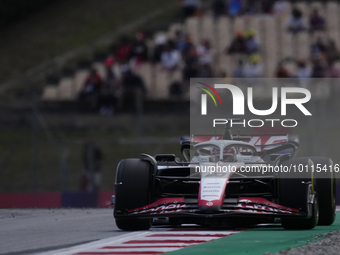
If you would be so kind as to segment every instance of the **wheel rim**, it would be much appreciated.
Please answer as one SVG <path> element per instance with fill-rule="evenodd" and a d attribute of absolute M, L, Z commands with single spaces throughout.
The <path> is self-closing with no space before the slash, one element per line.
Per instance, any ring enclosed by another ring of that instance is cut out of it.
<path fill-rule="evenodd" d="M 314 194 L 313 193 L 313 190 L 311 185 L 309 188 L 309 197 L 312 198 L 312 196 L 314 195 L 313 203 L 313 206 L 312 206 L 315 219 L 316 219 L 316 223 L 318 222 L 319 218 L 319 209 L 317 196 L 315 192 L 314 193 Z M 309 199 L 310 202 L 312 200 L 310 199 Z"/>
<path fill-rule="evenodd" d="M 319 208 L 318 203 L 317 196 L 313 197 L 315 198 L 314 201 L 314 208 L 315 212 L 316 222 L 317 223 L 319 219 Z"/>
<path fill-rule="evenodd" d="M 333 191 L 332 189 L 333 199 L 333 213 L 335 217 L 336 214 L 336 185 L 335 180 L 332 176 L 332 185 Z"/>

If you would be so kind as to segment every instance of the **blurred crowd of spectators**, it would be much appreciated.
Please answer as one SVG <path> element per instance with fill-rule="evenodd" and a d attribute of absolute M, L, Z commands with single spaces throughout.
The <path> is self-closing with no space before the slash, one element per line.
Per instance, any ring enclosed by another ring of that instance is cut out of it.
<path fill-rule="evenodd" d="M 130 41 L 125 35 L 121 37 L 119 44 L 114 47 L 111 54 L 105 61 L 105 73 L 104 77 L 101 77 L 96 69 L 92 68 L 87 78 L 85 79 L 83 87 L 79 95 L 79 101 L 90 102 L 92 109 L 97 110 L 103 115 L 110 115 L 114 114 L 115 110 L 123 107 L 121 106 L 135 107 L 136 97 L 144 98 L 146 91 L 144 81 L 139 75 L 135 73 L 131 67 L 132 65 L 138 67 L 148 60 L 148 48 L 145 42 L 145 37 L 143 33 L 137 33 L 134 41 Z"/>
<path fill-rule="evenodd" d="M 317 9 L 313 9 L 312 13 L 309 18 L 308 22 L 299 8 L 293 8 L 290 16 L 288 19 L 288 30 L 294 33 L 296 33 L 309 30 L 312 33 L 316 31 L 321 31 L 325 30 L 325 19 L 320 15 L 318 10 Z"/>
<path fill-rule="evenodd" d="M 335 44 L 333 40 L 329 39 L 327 43 L 324 42 L 322 37 L 317 37 L 316 41 L 312 44 L 310 52 L 310 59 L 306 60 L 302 59 L 296 59 L 297 70 L 295 74 L 291 74 L 284 66 L 284 61 L 279 63 L 276 71 L 275 76 L 279 78 L 287 78 L 291 77 L 302 78 L 340 78 L 340 70 L 338 66 L 336 66 L 336 61 L 340 60 L 340 53 Z M 307 64 L 310 63 L 310 65 Z"/>
<path fill-rule="evenodd" d="M 85 80 L 83 89 L 79 95 L 79 100 L 87 100 L 91 101 L 93 108 L 98 110 L 102 115 L 112 115 L 116 109 L 127 106 L 133 107 L 136 97 L 144 98 L 147 92 L 143 79 L 138 75 L 138 71 L 144 63 L 148 62 L 168 73 L 169 77 L 176 72 L 181 72 L 182 79 L 169 84 L 169 95 L 182 95 L 188 90 L 190 78 L 194 77 L 199 78 L 224 77 L 251 78 L 264 77 L 264 69 L 261 59 L 261 43 L 255 30 L 249 29 L 245 31 L 237 30 L 230 44 L 226 46 L 224 53 L 232 58 L 235 68 L 227 68 L 228 72 L 215 69 L 216 59 L 216 51 L 211 44 L 212 38 L 204 38 L 198 44 L 194 44 L 194 38 L 188 33 L 178 30 L 173 38 L 169 39 L 164 35 L 160 34 L 154 38 L 153 46 L 149 48 L 146 42 L 145 34 L 138 32 L 133 40 L 123 36 L 118 43 L 112 50 L 111 54 L 105 61 L 105 74 L 102 78 L 95 69 L 91 69 L 89 76 Z M 311 33 L 325 30 L 326 19 L 320 15 L 318 9 L 313 9 L 309 17 L 304 17 L 302 11 L 294 7 L 288 15 L 287 14 L 287 1 L 257 0 L 212 0 L 210 8 L 216 18 L 222 15 L 232 16 L 241 15 L 260 15 L 264 14 L 281 15 L 287 15 L 285 19 L 287 30 L 295 35 L 302 32 Z M 290 73 L 285 66 L 286 61 L 280 61 L 273 76 L 281 78 L 295 77 L 300 78 L 307 78 L 312 77 L 316 78 L 329 77 L 336 78 L 340 77 L 340 71 L 334 63 L 340 59 L 340 54 L 333 40 L 319 36 L 311 46 L 310 53 L 310 59 L 292 59 L 297 67 L 295 73 Z M 200 0 L 182 0 L 183 10 L 183 17 L 187 17 L 200 14 L 202 4 Z"/>
<path fill-rule="evenodd" d="M 311 46 L 309 59 L 296 59 L 297 69 L 296 74 L 290 74 L 284 67 L 284 62 L 279 63 L 276 73 L 276 77 L 284 78 L 288 77 L 307 78 L 340 78 L 340 70 L 334 63 L 340 59 L 340 54 L 338 49 L 334 40 L 328 38 L 324 35 L 319 35 Z M 320 32 L 325 31 L 326 25 L 326 19 L 320 15 L 318 9 L 314 8 L 309 17 L 304 17 L 302 12 L 297 8 L 293 8 L 287 24 L 288 30 L 295 34 L 302 32 L 308 32 L 312 34 L 318 31 Z M 311 62 L 311 66 L 307 65 Z M 305 46 L 309 48 L 309 45 Z"/>
<path fill-rule="evenodd" d="M 318 37 L 311 47 L 310 59 L 294 59 L 297 69 L 295 73 L 290 73 L 285 67 L 285 61 L 279 61 L 275 74 L 275 77 L 285 78 L 289 77 L 336 78 L 340 78 L 340 70 L 334 63 L 340 59 L 340 54 L 335 42 L 324 35 Z M 251 30 L 245 31 L 238 30 L 231 44 L 226 50 L 226 53 L 232 55 L 239 55 L 233 59 L 238 64 L 235 70 L 231 71 L 230 75 L 234 77 L 263 77 L 263 67 L 261 64 L 261 57 L 257 54 L 260 50 L 260 43 L 256 36 L 256 31 Z M 225 16 L 250 15 L 260 15 L 264 14 L 281 15 L 286 14 L 288 9 L 287 1 L 281 0 L 274 1 L 270 0 L 214 0 L 210 5 L 215 17 Z M 289 15 L 285 20 L 288 31 L 294 34 L 302 32 L 308 32 L 312 34 L 317 31 L 321 32 L 326 30 L 326 19 L 322 16 L 317 8 L 313 8 L 309 17 L 305 17 L 299 8 L 294 7 Z M 183 0 L 184 10 L 183 9 L 184 16 L 193 15 L 199 15 L 201 5 L 201 1 L 197 0 L 187 1 Z M 191 12 L 186 11 L 189 5 L 191 9 Z M 245 57 L 247 54 L 249 58 Z M 250 64 L 244 65 L 248 62 Z"/>
<path fill-rule="evenodd" d="M 274 10 L 278 10 L 283 7 L 282 3 L 286 1 L 261 0 L 212 0 L 211 3 L 211 9 L 214 13 L 214 17 L 218 17 L 224 15 L 234 16 L 248 14 L 271 14 Z M 181 0 L 183 7 L 183 15 L 185 18 L 189 16 L 195 15 L 199 15 L 202 8 L 202 2 L 199 0 Z"/>

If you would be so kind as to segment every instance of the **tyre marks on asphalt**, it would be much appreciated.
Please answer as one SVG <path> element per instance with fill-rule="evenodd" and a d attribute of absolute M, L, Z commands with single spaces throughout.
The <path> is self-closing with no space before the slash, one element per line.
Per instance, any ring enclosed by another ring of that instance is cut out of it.
<path fill-rule="evenodd" d="M 154 228 L 146 232 L 134 232 L 123 235 L 118 238 L 110 238 L 82 245 L 45 253 L 43 254 L 58 255 L 68 255 L 72 254 L 77 255 L 103 255 L 112 254 L 110 255 L 120 254 L 125 255 L 160 254 L 177 250 L 187 247 L 212 241 L 220 238 L 229 236 L 243 231 L 243 229 L 227 229 L 215 230 L 193 227 L 191 228 L 178 228 L 174 229 Z"/>

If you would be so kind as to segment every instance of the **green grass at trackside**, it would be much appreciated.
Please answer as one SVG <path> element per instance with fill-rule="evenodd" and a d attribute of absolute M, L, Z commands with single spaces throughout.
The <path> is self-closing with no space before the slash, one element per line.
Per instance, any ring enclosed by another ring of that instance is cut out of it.
<path fill-rule="evenodd" d="M 320 238 L 317 239 L 313 236 L 320 234 L 340 230 L 340 212 L 338 212 L 335 222 L 330 226 L 318 226 L 311 230 L 301 230 L 291 231 L 285 230 L 279 225 L 273 227 L 271 226 L 252 229 L 226 237 L 206 243 L 186 248 L 170 253 L 174 255 L 188 255 L 195 254 L 193 255 L 207 254 L 220 255 L 224 254 L 239 255 L 261 255 L 267 252 L 275 253 L 280 251 L 289 249 L 308 244 L 309 241 L 314 242 L 320 240 Z"/>
<path fill-rule="evenodd" d="M 153 12 L 158 9 L 176 5 L 177 1 L 142 0 L 144 1 L 120 0 L 65 0 L 51 4 L 46 8 L 16 23 L 8 25 L 0 30 L 1 34 L 0 47 L 0 81 L 4 81 L 33 67 L 60 55 L 90 42 L 102 35 L 115 30 L 122 26 L 137 20 L 142 17 Z M 160 18 L 153 21 L 158 22 Z"/>

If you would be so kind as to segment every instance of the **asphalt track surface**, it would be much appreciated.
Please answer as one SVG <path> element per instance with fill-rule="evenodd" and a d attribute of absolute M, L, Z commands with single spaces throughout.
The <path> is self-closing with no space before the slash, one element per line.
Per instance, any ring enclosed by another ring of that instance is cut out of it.
<path fill-rule="evenodd" d="M 53 250 L 76 245 L 97 240 L 121 235 L 122 231 L 118 230 L 114 222 L 112 214 L 113 209 L 0 209 L 0 254 L 21 254 L 36 253 L 49 250 Z"/>
<path fill-rule="evenodd" d="M 332 231 L 340 230 L 340 214 L 338 213 L 336 222 L 331 226 L 319 226 L 312 230 L 304 231 L 286 231 L 279 225 L 261 226 L 244 231 L 240 229 L 203 229 L 197 226 L 189 226 L 178 228 L 153 228 L 149 231 L 129 232 L 118 230 L 112 216 L 112 209 L 1 209 L 0 214 L 0 254 L 92 254 L 158 254 L 162 252 L 171 252 L 168 254 L 183 254 L 187 255 L 194 254 L 263 254 L 267 252 L 275 253 L 286 249 L 290 249 L 314 242 L 326 237 L 325 233 Z"/>

